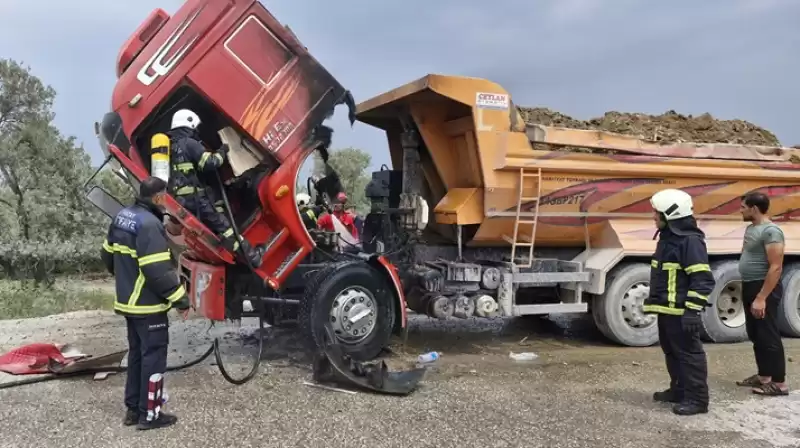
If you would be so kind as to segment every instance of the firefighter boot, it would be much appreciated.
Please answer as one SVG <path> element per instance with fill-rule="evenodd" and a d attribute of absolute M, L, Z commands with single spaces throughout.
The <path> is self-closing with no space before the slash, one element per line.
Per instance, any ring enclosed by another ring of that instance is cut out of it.
<path fill-rule="evenodd" d="M 683 402 L 674 405 L 672 409 L 673 413 L 679 415 L 685 416 L 689 416 L 699 414 L 704 414 L 708 412 L 708 406 L 694 401 L 681 401 Z"/>
<path fill-rule="evenodd" d="M 176 416 L 162 412 L 160 412 L 157 418 L 153 420 L 149 421 L 145 420 L 140 420 L 137 426 L 137 430 L 146 430 L 163 428 L 174 425 L 178 419 Z"/>
<path fill-rule="evenodd" d="M 657 402 L 668 403 L 674 403 L 676 404 L 681 402 L 682 397 L 679 396 L 675 391 L 671 389 L 667 389 L 667 390 L 655 392 L 653 395 L 653 400 Z"/>
<path fill-rule="evenodd" d="M 254 247 L 246 240 L 242 238 L 241 244 L 244 251 L 251 266 L 257 268 L 261 266 L 264 253 L 264 246 L 258 246 Z"/>
<path fill-rule="evenodd" d="M 246 239 L 242 237 L 237 243 L 235 236 L 233 236 L 224 240 L 224 245 L 228 250 L 232 252 L 239 261 L 250 265 L 255 268 L 257 268 L 261 266 L 264 251 L 262 246 L 253 248 Z M 244 251 L 245 257 L 242 257 L 242 251 Z M 240 251 L 240 246 L 242 250 Z"/>
<path fill-rule="evenodd" d="M 123 426 L 132 426 L 137 424 L 139 420 L 139 415 L 138 410 L 128 409 L 126 412 L 123 422 Z"/>

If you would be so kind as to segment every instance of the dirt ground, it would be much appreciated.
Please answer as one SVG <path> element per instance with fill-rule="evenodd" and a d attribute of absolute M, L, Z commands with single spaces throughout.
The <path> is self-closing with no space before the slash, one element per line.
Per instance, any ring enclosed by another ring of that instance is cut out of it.
<path fill-rule="evenodd" d="M 441 321 L 413 317 L 407 341 L 396 340 L 389 360 L 394 369 L 410 365 L 417 354 L 430 350 L 442 351 L 442 359 L 430 369 L 420 389 L 408 397 L 390 397 L 319 390 L 302 384 L 311 375 L 292 330 L 272 330 L 260 374 L 242 387 L 226 383 L 210 359 L 199 365 L 166 375 L 171 399 L 167 407 L 181 418 L 177 426 L 159 431 L 140 432 L 121 426 L 124 373 L 99 382 L 86 378 L 60 380 L 0 390 L 4 413 L 0 423 L 0 447 L 54 446 L 63 447 L 221 446 L 297 447 L 609 447 L 740 448 L 800 446 L 800 395 L 763 399 L 735 386 L 735 381 L 753 373 L 752 351 L 749 344 L 708 345 L 712 406 L 710 414 L 688 418 L 673 415 L 666 406 L 651 402 L 651 394 L 666 384 L 662 355 L 657 347 L 639 349 L 613 346 L 603 341 L 585 318 L 545 320 Z M 107 312 L 79 312 L 45 318 L 0 322 L 0 352 L 33 341 L 74 342 L 82 351 L 98 355 L 125 349 L 123 320 Z M 170 365 L 186 362 L 204 352 L 213 336 L 204 320 L 172 320 Z M 516 362 L 508 353 L 532 352 L 539 356 L 532 362 Z M 800 356 L 800 341 L 786 340 L 788 357 Z M 794 362 L 788 363 L 790 384 L 796 370 Z M 0 382 L 18 379 L 7 375 Z"/>

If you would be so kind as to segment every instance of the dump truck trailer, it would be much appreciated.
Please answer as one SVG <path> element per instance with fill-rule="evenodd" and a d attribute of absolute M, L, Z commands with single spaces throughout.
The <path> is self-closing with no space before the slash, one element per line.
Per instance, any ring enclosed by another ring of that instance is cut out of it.
<path fill-rule="evenodd" d="M 703 317 L 706 339 L 717 342 L 734 342 L 746 339 L 740 277 L 736 268 L 746 224 L 738 213 L 743 194 L 757 190 L 771 197 L 770 216 L 784 229 L 786 240 L 781 329 L 788 336 L 799 336 L 800 250 L 800 165 L 789 162 L 798 150 L 789 148 L 654 141 L 601 131 L 569 129 L 524 123 L 507 90 L 488 80 L 455 76 L 429 75 L 358 104 L 357 120 L 385 130 L 394 170 L 376 171 L 368 191 L 376 217 L 386 205 L 380 186 L 385 185 L 405 215 L 419 214 L 418 203 L 429 203 L 428 224 L 414 241 L 415 253 L 395 262 L 403 276 L 407 302 L 414 311 L 441 318 L 591 312 L 599 329 L 611 340 L 630 346 L 654 345 L 658 339 L 655 316 L 642 314 L 642 303 L 649 293 L 650 258 L 655 248 L 655 228 L 649 198 L 660 189 L 679 188 L 693 195 L 696 216 L 707 237 L 708 250 L 717 284 Z M 379 240 L 397 231 L 381 231 L 382 219 L 367 217 L 369 236 Z"/>

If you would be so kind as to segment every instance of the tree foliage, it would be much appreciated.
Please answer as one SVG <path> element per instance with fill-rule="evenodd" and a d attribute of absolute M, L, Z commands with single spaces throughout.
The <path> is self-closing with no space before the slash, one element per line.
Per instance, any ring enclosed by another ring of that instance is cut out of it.
<path fill-rule="evenodd" d="M 370 207 L 368 199 L 365 195 L 365 189 L 371 178 L 367 170 L 371 162 L 371 155 L 361 149 L 353 148 L 346 148 L 332 151 L 329 160 L 329 164 L 339 174 L 340 180 L 351 205 L 354 205 L 359 213 L 363 214 L 368 212 Z M 313 170 L 314 174 L 322 176 L 325 172 L 324 164 L 319 154 L 314 153 L 314 166 Z"/>
<path fill-rule="evenodd" d="M 75 138 L 63 135 L 53 124 L 54 114 L 51 109 L 57 92 L 31 73 L 30 68 L 12 60 L 0 59 L 0 226 L 0 267 L 6 276 L 21 278 L 33 276 L 37 281 L 44 281 L 53 273 L 71 269 L 71 265 L 88 262 L 88 249 L 95 259 L 108 219 L 84 199 L 83 183 L 92 173 L 91 159 L 82 146 L 76 145 Z M 112 175 L 103 175 L 101 183 L 111 189 L 120 187 Z"/>

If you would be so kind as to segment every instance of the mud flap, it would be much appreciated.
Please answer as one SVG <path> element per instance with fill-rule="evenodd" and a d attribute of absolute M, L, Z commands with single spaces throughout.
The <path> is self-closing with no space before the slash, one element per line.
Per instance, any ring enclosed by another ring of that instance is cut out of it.
<path fill-rule="evenodd" d="M 323 351 L 316 354 L 313 367 L 313 378 L 316 383 L 337 383 L 343 386 L 355 386 L 361 389 L 377 393 L 392 395 L 408 395 L 414 391 L 423 378 L 426 371 L 424 367 L 405 371 L 389 372 L 386 364 L 383 360 L 378 363 L 365 363 L 354 361 L 344 353 L 341 347 L 336 341 L 334 333 L 330 325 L 326 323 L 325 330 L 325 347 Z"/>

